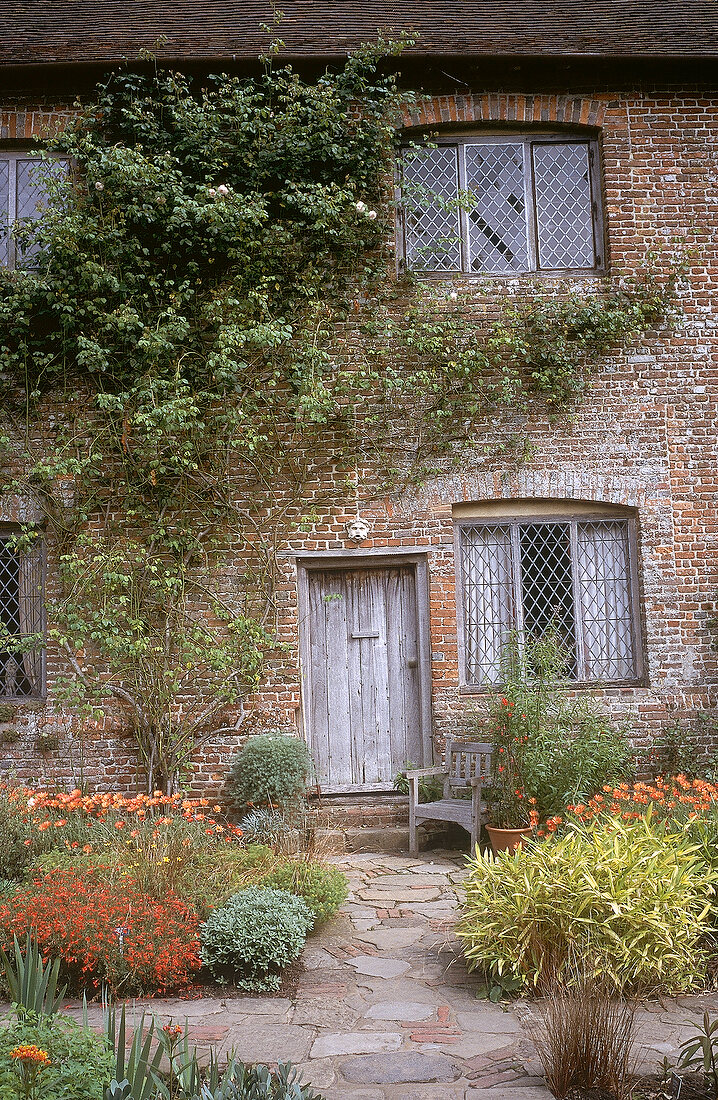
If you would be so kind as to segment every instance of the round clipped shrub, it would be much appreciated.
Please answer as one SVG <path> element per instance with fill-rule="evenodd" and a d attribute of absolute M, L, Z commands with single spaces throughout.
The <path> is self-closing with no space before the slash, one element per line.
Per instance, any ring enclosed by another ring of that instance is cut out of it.
<path fill-rule="evenodd" d="M 281 807 L 292 806 L 304 796 L 311 769 L 311 760 L 306 742 L 292 736 L 276 732 L 249 738 L 232 762 L 227 781 L 227 798 L 238 808 L 245 808 L 249 804 L 263 804 L 268 802 Z"/>
<path fill-rule="evenodd" d="M 264 885 L 288 891 L 302 898 L 312 912 L 315 926 L 322 923 L 335 914 L 348 895 L 348 885 L 346 877 L 338 868 L 325 865 L 320 862 L 300 859 L 286 862 L 271 871 L 263 880 Z"/>
<path fill-rule="evenodd" d="M 239 988 L 254 992 L 275 991 L 280 987 L 282 970 L 299 956 L 313 922 L 312 913 L 304 901 L 287 891 L 262 887 L 251 887 L 229 898 L 227 902 L 212 913 L 201 929 L 201 959 L 219 980 L 233 979 Z"/>

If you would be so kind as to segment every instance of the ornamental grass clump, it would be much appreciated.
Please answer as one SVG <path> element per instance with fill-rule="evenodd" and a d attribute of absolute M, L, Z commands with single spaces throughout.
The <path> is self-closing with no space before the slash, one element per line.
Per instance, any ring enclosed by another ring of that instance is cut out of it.
<path fill-rule="evenodd" d="M 547 1085 L 555 1097 L 562 1100 L 573 1090 L 600 1090 L 621 1100 L 628 1095 L 636 1063 L 635 1052 L 636 1031 L 635 1006 L 619 997 L 607 983 L 579 969 L 568 986 L 558 985 L 540 1006 L 540 1020 L 530 1016 L 528 1023 L 530 1034 L 542 1064 Z"/>
<path fill-rule="evenodd" d="M 705 960 L 701 945 L 718 875 L 703 863 L 699 850 L 684 830 L 668 832 L 648 815 L 631 822 L 616 820 L 587 827 L 569 826 L 563 835 L 552 835 L 509 856 L 478 855 L 470 862 L 463 911 L 457 929 L 470 969 L 480 969 L 497 978 L 506 976 L 542 991 L 564 978 L 574 958 L 580 957 L 619 992 L 677 991 L 689 989 L 703 976 Z"/>
<path fill-rule="evenodd" d="M 251 887 L 228 899 L 226 903 L 212 913 L 201 929 L 201 958 L 219 981 L 234 981 L 239 988 L 253 992 L 274 992 L 280 988 L 282 970 L 299 957 L 314 920 L 312 913 L 304 901 L 285 890 L 278 890 L 267 887 Z"/>

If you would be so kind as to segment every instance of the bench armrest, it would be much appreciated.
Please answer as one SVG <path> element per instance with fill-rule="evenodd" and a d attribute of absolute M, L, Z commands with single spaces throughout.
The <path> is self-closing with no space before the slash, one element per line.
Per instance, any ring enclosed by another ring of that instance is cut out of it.
<path fill-rule="evenodd" d="M 433 775 L 447 775 L 446 767 L 435 766 L 435 767 L 420 769 L 411 769 L 406 771 L 405 774 L 407 779 L 414 778 L 414 777 L 418 778 Z"/>

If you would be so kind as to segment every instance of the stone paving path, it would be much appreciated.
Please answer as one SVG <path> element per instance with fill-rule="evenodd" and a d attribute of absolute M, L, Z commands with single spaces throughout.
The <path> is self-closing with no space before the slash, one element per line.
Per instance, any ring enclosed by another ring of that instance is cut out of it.
<path fill-rule="evenodd" d="M 462 859 L 452 853 L 432 853 L 420 858 L 360 853 L 335 859 L 351 880 L 351 896 L 339 915 L 306 947 L 296 994 L 292 997 L 236 997 L 147 1001 L 143 1006 L 163 1022 L 188 1022 L 191 1040 L 203 1049 L 213 1046 L 252 1062 L 293 1061 L 327 1100 L 543 1100 L 550 1098 L 541 1076 L 541 1068 L 525 1027 L 532 1007 L 520 1001 L 506 1007 L 475 999 L 475 980 L 468 975 L 451 928 L 456 915 L 456 886 L 462 880 Z M 649 1003 L 639 1011 L 641 1058 L 646 1070 L 655 1069 L 664 1055 L 672 1055 L 690 1030 L 685 1021 L 698 1021 L 705 1009 L 718 1013 L 718 995 Z"/>

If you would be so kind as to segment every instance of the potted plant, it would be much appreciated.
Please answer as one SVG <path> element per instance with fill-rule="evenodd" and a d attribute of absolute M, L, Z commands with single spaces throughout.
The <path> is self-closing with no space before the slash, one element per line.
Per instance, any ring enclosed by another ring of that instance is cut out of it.
<path fill-rule="evenodd" d="M 536 801 L 527 797 L 523 776 L 523 758 L 528 740 L 526 728 L 526 715 L 518 711 L 515 704 L 505 697 L 499 697 L 492 716 L 491 727 L 494 750 L 492 758 L 492 784 L 488 812 L 491 823 L 486 826 L 492 849 L 496 853 L 503 851 L 513 852 L 533 830 L 532 804 Z"/>

